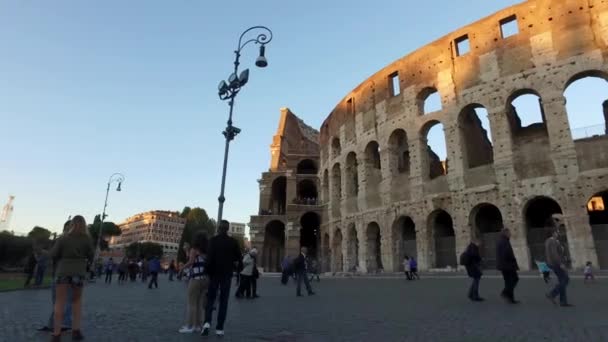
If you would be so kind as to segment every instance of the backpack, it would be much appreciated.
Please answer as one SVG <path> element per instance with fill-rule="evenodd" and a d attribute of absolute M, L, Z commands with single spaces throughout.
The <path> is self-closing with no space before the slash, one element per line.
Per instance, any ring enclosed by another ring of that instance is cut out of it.
<path fill-rule="evenodd" d="M 469 265 L 470 260 L 469 259 L 468 249 L 467 249 L 460 255 L 459 262 L 460 265 L 465 266 Z"/>

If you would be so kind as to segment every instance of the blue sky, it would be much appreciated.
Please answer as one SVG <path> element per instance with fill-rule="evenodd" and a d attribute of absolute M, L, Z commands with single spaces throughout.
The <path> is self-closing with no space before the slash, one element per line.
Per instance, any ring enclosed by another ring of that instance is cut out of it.
<path fill-rule="evenodd" d="M 267 25 L 276 35 L 266 51 L 270 67 L 259 70 L 253 66 L 257 51 L 253 46 L 243 51 L 242 66 L 251 68 L 250 82 L 236 100 L 234 123 L 243 130 L 231 147 L 224 217 L 247 223 L 250 215 L 257 212 L 259 174 L 268 169 L 270 145 L 281 107 L 288 107 L 312 126 L 317 128 L 340 99 L 363 80 L 392 61 L 464 25 L 518 2 L 513 0 L 432 0 L 415 3 L 397 0 L 368 2 L 338 1 L 240 1 L 222 2 L 200 1 L 55 1 L 35 2 L 17 1 L 0 3 L 0 40 L 3 52 L 0 62 L 0 204 L 11 194 L 16 196 L 12 230 L 25 233 L 37 224 L 57 231 L 69 215 L 82 214 L 89 220 L 102 209 L 107 179 L 114 171 L 126 174 L 122 193 L 110 193 L 109 220 L 119 221 L 138 212 L 155 209 L 180 210 L 186 205 L 205 207 L 211 216 L 216 217 L 223 148 L 222 130 L 226 120 L 228 106 L 217 98 L 216 84 L 230 74 L 238 35 L 251 25 Z M 582 126 L 596 123 L 583 120 Z"/>

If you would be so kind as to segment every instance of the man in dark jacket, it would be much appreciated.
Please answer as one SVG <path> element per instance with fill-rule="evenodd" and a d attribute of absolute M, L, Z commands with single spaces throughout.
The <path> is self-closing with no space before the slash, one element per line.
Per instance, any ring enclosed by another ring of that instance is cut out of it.
<path fill-rule="evenodd" d="M 301 247 L 301 252 L 294 262 L 294 270 L 296 274 L 297 278 L 297 296 L 301 296 L 301 285 L 304 281 L 308 294 L 308 295 L 312 295 L 316 294 L 312 290 L 309 280 L 307 276 L 308 267 L 307 252 L 307 247 Z"/>
<path fill-rule="evenodd" d="M 504 288 L 501 295 L 506 301 L 513 304 L 520 303 L 514 299 L 514 290 L 519 280 L 517 272 L 519 269 L 510 241 L 511 234 L 509 228 L 503 228 L 501 236 L 497 239 L 496 254 L 497 269 L 501 271 L 504 279 Z"/>
<path fill-rule="evenodd" d="M 477 238 L 473 238 L 471 242 L 465 251 L 466 257 L 466 263 L 465 267 L 468 275 L 472 279 L 472 283 L 470 288 L 468 294 L 469 299 L 473 301 L 484 301 L 484 299 L 479 296 L 479 286 L 480 280 L 482 276 L 481 265 L 481 258 L 479 248 L 480 242 Z"/>
<path fill-rule="evenodd" d="M 212 317 L 213 308 L 219 288 L 220 298 L 216 329 L 216 336 L 224 336 L 224 324 L 227 313 L 228 302 L 230 291 L 231 279 L 236 266 L 241 257 L 241 252 L 237 241 L 228 235 L 229 225 L 229 221 L 223 220 L 219 224 L 217 235 L 210 239 L 205 271 L 209 276 L 210 280 L 207 295 L 207 304 L 205 310 L 205 322 L 202 330 L 201 335 L 205 336 L 209 334 Z"/>
<path fill-rule="evenodd" d="M 558 282 L 555 286 L 546 296 L 550 301 L 556 304 L 555 299 L 559 294 L 560 300 L 560 306 L 565 307 L 573 306 L 567 301 L 567 293 L 566 289 L 569 282 L 569 278 L 566 269 L 564 257 L 564 248 L 559 239 L 560 232 L 557 228 L 553 228 L 551 225 L 547 225 L 549 229 L 553 229 L 552 236 L 545 241 L 546 260 L 549 267 L 556 275 Z"/>

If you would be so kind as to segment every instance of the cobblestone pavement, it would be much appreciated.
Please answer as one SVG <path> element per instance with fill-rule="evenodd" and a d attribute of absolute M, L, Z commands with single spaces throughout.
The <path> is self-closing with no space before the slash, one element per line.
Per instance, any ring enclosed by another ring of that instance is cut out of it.
<path fill-rule="evenodd" d="M 503 303 L 497 294 L 501 288 L 501 279 L 495 278 L 481 280 L 481 293 L 488 301 L 481 303 L 471 303 L 464 297 L 469 281 L 463 277 L 434 277 L 411 282 L 400 279 L 339 278 L 325 279 L 313 283 L 317 296 L 296 298 L 293 285 L 281 286 L 278 278 L 262 278 L 259 285 L 261 298 L 254 300 L 236 300 L 231 296 L 225 341 L 472 341 L 608 341 L 608 280 L 600 279 L 596 284 L 584 285 L 581 279 L 572 279 L 569 290 L 570 299 L 577 307 L 569 308 L 554 307 L 543 295 L 547 288 L 540 278 L 523 278 L 515 292 L 523 304 L 515 306 Z M 171 283 L 162 275 L 159 290 L 149 290 L 141 283 L 122 285 L 92 284 L 85 289 L 85 312 L 83 332 L 88 341 L 203 341 L 199 335 L 181 335 L 176 332 L 185 317 L 185 284 L 178 282 Z M 48 341 L 48 335 L 34 331 L 47 319 L 50 308 L 50 296 L 49 289 L 0 293 L 0 341 Z M 206 340 L 217 341 L 215 335 Z"/>

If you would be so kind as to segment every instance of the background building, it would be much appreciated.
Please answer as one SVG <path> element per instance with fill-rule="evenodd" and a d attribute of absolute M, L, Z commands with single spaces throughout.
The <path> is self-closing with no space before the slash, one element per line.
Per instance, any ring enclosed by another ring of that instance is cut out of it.
<path fill-rule="evenodd" d="M 229 234 L 229 235 L 235 238 L 243 238 L 245 237 L 245 233 L 246 225 L 245 223 L 231 222 L 230 221 Z"/>
<path fill-rule="evenodd" d="M 110 249 L 113 255 L 117 251 L 123 251 L 130 244 L 134 242 L 151 242 L 159 244 L 163 247 L 163 259 L 167 260 L 176 259 L 180 239 L 187 220 L 180 217 L 179 212 L 163 211 L 156 210 L 134 215 L 118 225 L 121 230 L 121 235 L 112 237 L 109 244 Z"/>

